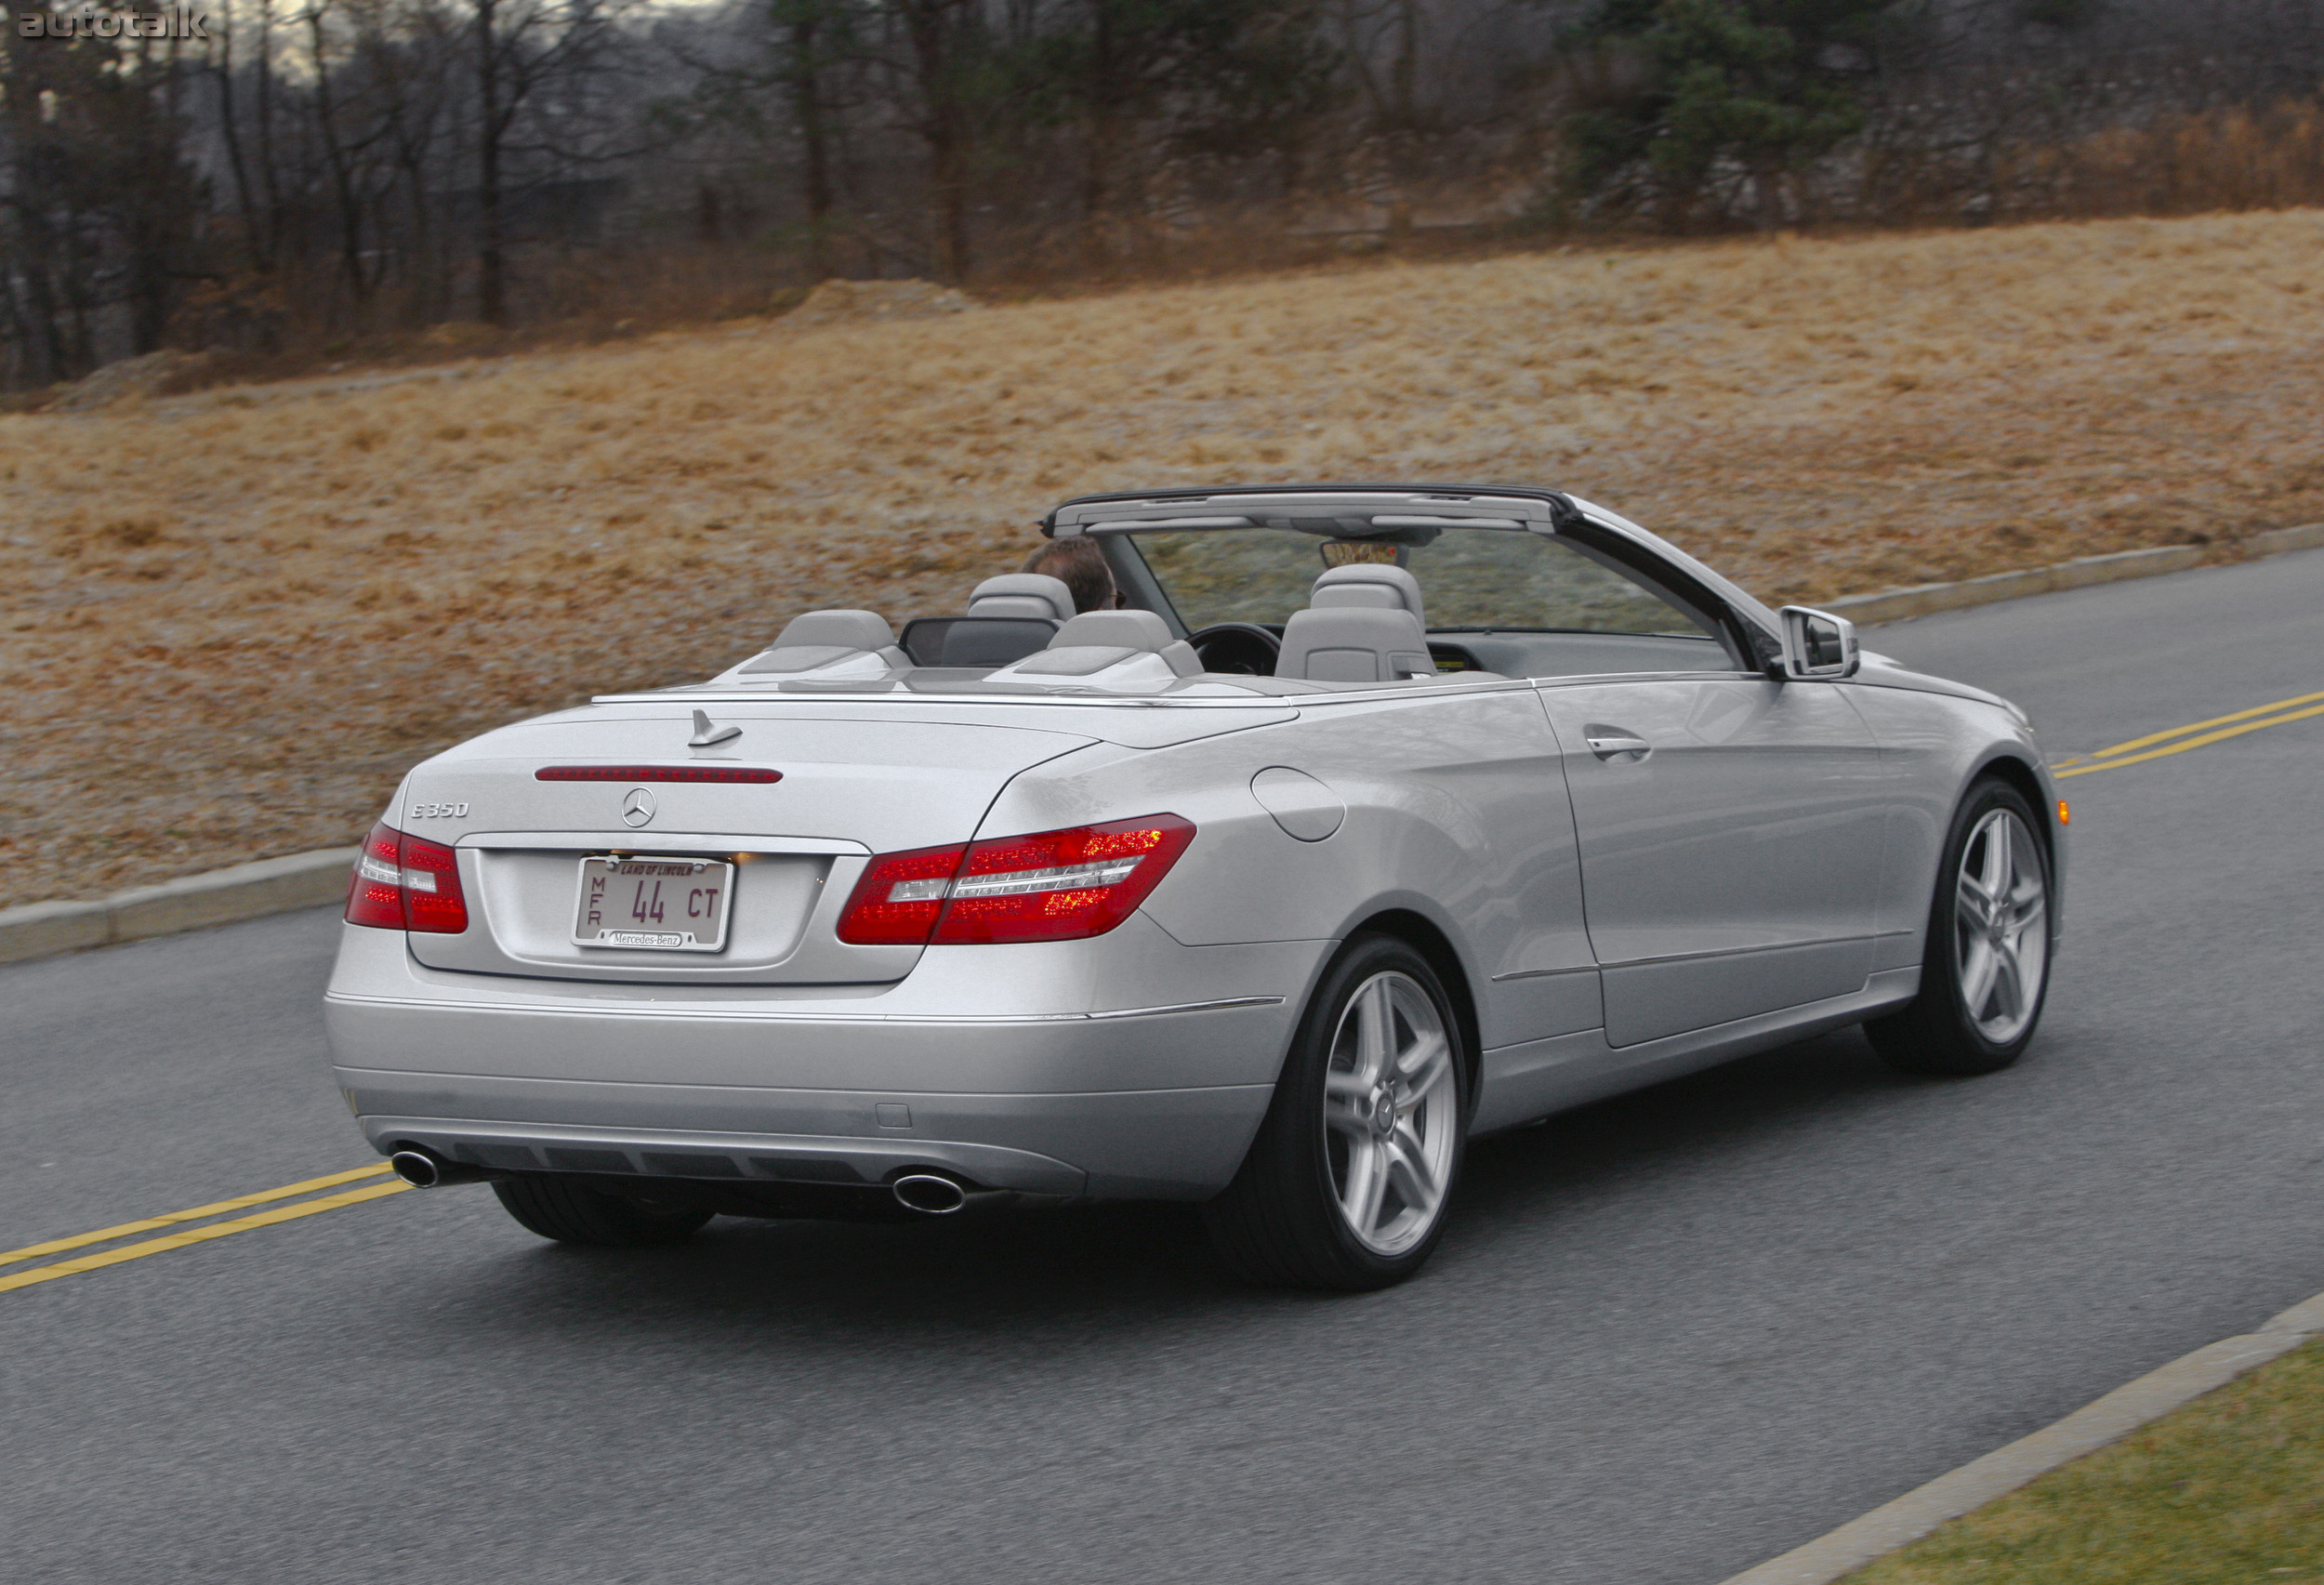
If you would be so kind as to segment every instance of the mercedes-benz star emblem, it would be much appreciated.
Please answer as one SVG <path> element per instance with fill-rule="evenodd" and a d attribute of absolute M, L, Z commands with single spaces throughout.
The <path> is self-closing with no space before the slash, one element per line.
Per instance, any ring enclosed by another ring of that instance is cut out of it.
<path fill-rule="evenodd" d="M 632 827 L 642 826 L 654 818 L 656 807 L 653 795 L 643 787 L 630 789 L 622 804 L 621 816 L 627 825 Z"/>

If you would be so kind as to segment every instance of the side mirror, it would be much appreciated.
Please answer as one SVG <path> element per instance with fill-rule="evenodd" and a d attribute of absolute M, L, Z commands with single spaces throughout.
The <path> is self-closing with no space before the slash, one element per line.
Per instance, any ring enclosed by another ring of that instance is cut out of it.
<path fill-rule="evenodd" d="M 1854 625 L 1848 620 L 1796 604 L 1781 609 L 1785 674 L 1791 679 L 1843 679 L 1855 675 L 1859 668 L 1861 656 Z"/>

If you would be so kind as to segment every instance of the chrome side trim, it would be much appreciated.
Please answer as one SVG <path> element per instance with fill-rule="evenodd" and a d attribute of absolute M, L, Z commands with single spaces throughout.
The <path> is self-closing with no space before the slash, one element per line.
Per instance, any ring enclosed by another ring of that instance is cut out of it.
<path fill-rule="evenodd" d="M 1140 1009 L 1105 1010 L 1082 1014 L 1062 1015 L 1042 1015 L 1046 1017 L 1078 1018 L 1093 1021 L 1150 1016 L 1258 1006 L 1282 1005 L 1288 998 L 1279 996 L 1259 996 Z M 1016 1019 L 984 1016 L 974 1021 L 992 1022 L 1016 1022 Z"/>
<path fill-rule="evenodd" d="M 1912 933 L 1907 930 L 1855 936 L 1774 943 L 1750 947 L 1719 949 L 1602 961 L 1599 968 L 1611 969 L 1726 958 L 1745 958 L 1765 953 L 1794 950 L 1802 948 L 1873 942 L 1888 936 Z"/>
<path fill-rule="evenodd" d="M 1685 680 L 1758 681 L 1765 680 L 1762 673 L 1729 667 L 1657 672 L 1642 671 L 1595 674 L 1572 674 L 1521 680 L 1538 691 L 1566 687 L 1601 686 L 1610 682 L 1643 682 Z"/>
<path fill-rule="evenodd" d="M 1062 1013 L 991 1014 L 935 1014 L 831 1013 L 755 1010 L 747 1008 L 683 1008 L 662 1006 L 595 1006 L 370 996 L 335 991 L 325 995 L 325 1002 L 352 1006 L 599 1018 L 678 1019 L 882 1025 L 1012 1025 L 1109 1021 L 1284 1004 L 1286 996 L 1258 996 L 1135 1009 Z"/>
<path fill-rule="evenodd" d="M 688 684 L 673 689 L 667 697 L 640 693 L 592 696 L 592 705 L 727 705 L 779 703 L 896 708 L 933 705 L 1011 707 L 1032 705 L 1109 709 L 1248 710 L 1257 708 L 1293 709 L 1314 704 L 1361 703 L 1458 692 L 1462 693 L 1515 691 L 1532 686 L 1536 680 L 1518 678 L 1462 682 L 1460 673 L 1444 673 L 1438 682 L 1343 684 L 1322 691 L 1220 698 L 1214 695 L 1189 697 L 1164 693 L 1111 694 L 1093 690 L 1079 691 L 1031 689 L 1002 693 L 909 693 L 865 691 L 847 693 L 836 689 L 822 696 L 796 693 L 746 693 L 736 684 Z M 1721 672 L 1716 675 L 1755 677 L 1757 673 Z M 1605 674 L 1626 680 L 1647 674 Z M 1458 634 L 1441 641 L 1459 642 Z"/>
<path fill-rule="evenodd" d="M 536 850 L 602 851 L 610 844 L 624 851 L 643 853 L 717 853 L 744 852 L 767 856 L 861 856 L 872 852 L 863 842 L 845 839 L 769 834 L 750 835 L 628 830 L 617 833 L 566 828 L 559 831 L 478 831 L 460 836 L 455 846 L 485 850 Z"/>
<path fill-rule="evenodd" d="M 1574 967 L 1512 971 L 1491 976 L 1489 983 L 1499 984 L 1534 979 L 1598 972 L 1599 965 L 1592 964 Z"/>

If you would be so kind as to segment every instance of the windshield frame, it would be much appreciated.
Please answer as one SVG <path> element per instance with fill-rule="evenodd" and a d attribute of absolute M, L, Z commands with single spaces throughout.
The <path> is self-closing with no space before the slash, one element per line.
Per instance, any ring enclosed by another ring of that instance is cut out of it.
<path fill-rule="evenodd" d="M 1781 661 L 1781 618 L 1753 595 L 1682 549 L 1618 512 L 1566 491 L 1538 485 L 1463 482 L 1416 482 L 1378 480 L 1179 486 L 1082 495 L 1059 503 L 1040 519 L 1039 527 L 1049 536 L 1085 533 L 1102 523 L 1187 514 L 1282 512 L 1313 504 L 1376 511 L 1399 509 L 1453 516 L 1511 517 L 1604 550 L 1703 610 L 1716 612 L 1729 627 L 1731 647 L 1747 660 L 1746 669 L 1779 675 Z"/>
<path fill-rule="evenodd" d="M 1622 554 L 1633 548 L 1587 523 L 1579 534 L 1497 513 L 1445 517 L 1419 543 L 1433 543 L 1444 533 L 1532 534 L 1554 541 L 1666 603 L 1695 625 L 1691 632 L 1640 632 L 1605 628 L 1571 628 L 1535 625 L 1429 627 L 1430 635 L 1559 632 L 1592 635 L 1700 638 L 1719 644 L 1729 669 L 1757 672 L 1748 627 L 1717 593 L 1651 555 Z M 1280 527 L 1248 519 L 1167 517 L 1093 523 L 1080 528 L 1096 539 L 1128 606 L 1159 614 L 1177 638 L 1195 632 L 1147 560 L 1138 541 L 1148 534 L 1273 534 L 1311 536 L 1316 545 L 1346 541 L 1302 528 Z M 1400 565 L 1413 546 L 1398 544 Z"/>

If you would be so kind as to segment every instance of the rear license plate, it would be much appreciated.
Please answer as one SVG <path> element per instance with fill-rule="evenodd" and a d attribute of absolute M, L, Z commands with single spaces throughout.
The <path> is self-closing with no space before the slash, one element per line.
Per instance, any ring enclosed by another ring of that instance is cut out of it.
<path fill-rule="evenodd" d="M 581 861 L 573 941 L 578 945 L 618 949 L 716 952 L 724 948 L 734 865 L 723 861 L 640 856 L 590 856 Z"/>

